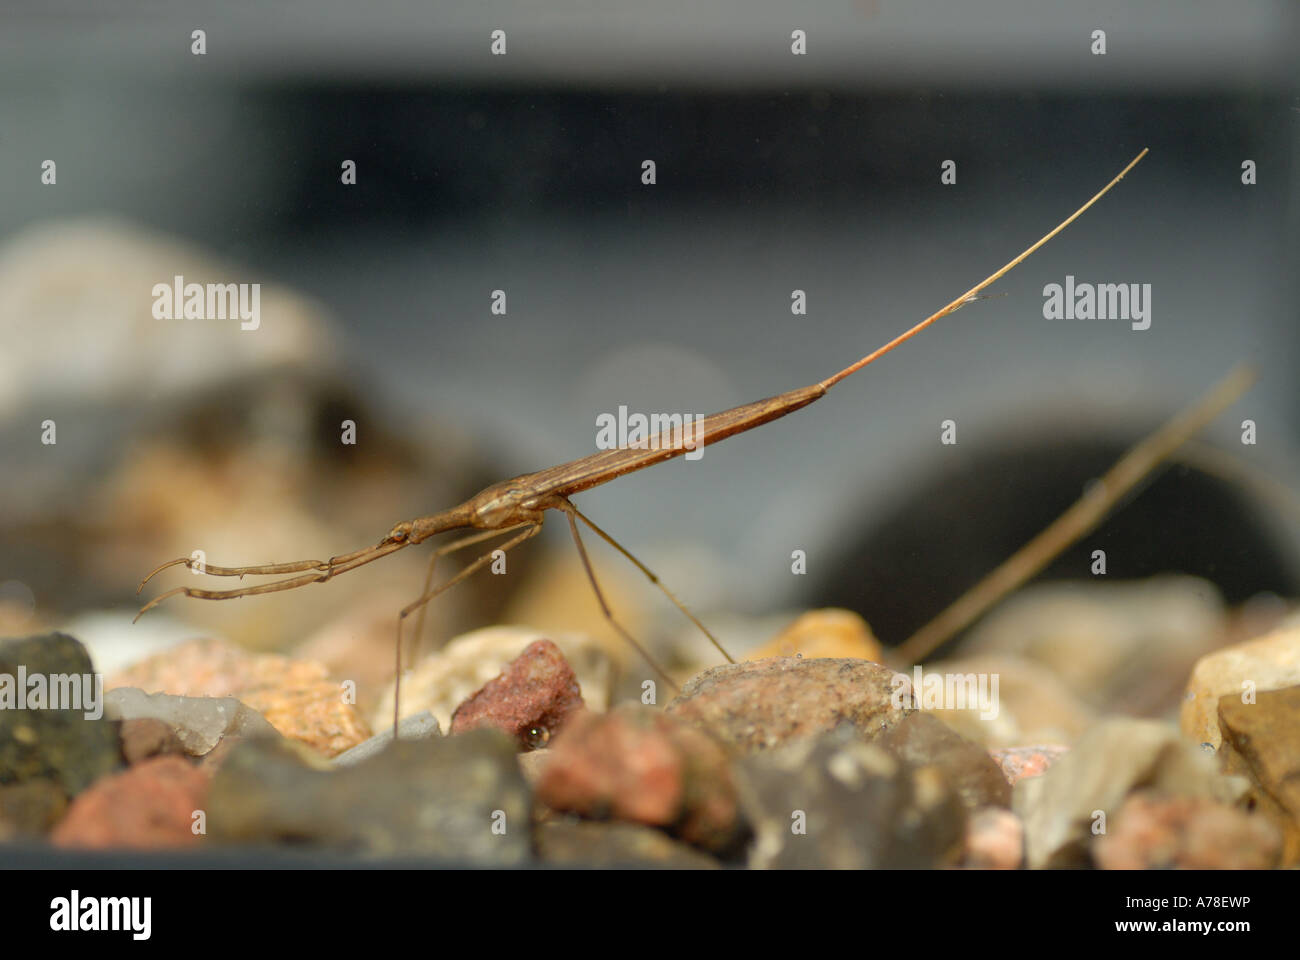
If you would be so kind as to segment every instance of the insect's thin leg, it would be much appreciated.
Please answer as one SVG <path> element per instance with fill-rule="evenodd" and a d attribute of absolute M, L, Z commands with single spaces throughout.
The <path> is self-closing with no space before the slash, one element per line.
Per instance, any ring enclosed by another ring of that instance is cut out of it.
<path fill-rule="evenodd" d="M 640 570 L 654 585 L 658 587 L 687 618 L 702 632 L 729 663 L 736 663 L 734 659 L 711 632 L 703 624 L 661 581 L 647 566 L 634 556 L 616 540 L 570 503 L 571 511 L 598 535 L 617 550 Z"/>
<path fill-rule="evenodd" d="M 668 673 L 656 662 L 635 638 L 615 620 L 599 585 L 588 557 L 575 520 L 576 509 L 566 502 L 557 508 L 564 510 L 574 540 L 590 583 L 605 617 L 614 628 L 670 686 L 680 696 L 681 689 Z"/>
<path fill-rule="evenodd" d="M 432 553 L 421 593 L 421 597 L 430 590 L 437 562 L 439 558 L 468 546 L 494 538 L 517 529 L 526 524 L 519 524 L 501 529 L 486 531 L 462 538 L 444 546 L 435 549 Z M 423 634 L 428 605 L 421 606 L 413 633 L 417 649 Z"/>
<path fill-rule="evenodd" d="M 182 595 L 193 598 L 209 600 L 222 600 L 284 591 L 331 579 L 409 546 L 405 540 L 380 544 L 346 556 L 352 559 L 332 564 L 327 564 L 317 572 L 254 586 L 222 590 L 209 590 L 200 588 L 180 587 L 167 591 L 147 603 L 137 614 L 133 621 L 138 621 L 143 614 L 172 596 Z"/>
<path fill-rule="evenodd" d="M 402 625 L 410 614 L 423 607 L 436 597 L 476 572 L 491 561 L 498 550 L 503 553 L 534 536 L 540 531 L 542 524 L 539 520 L 494 550 L 482 555 L 451 578 L 438 586 L 424 591 L 419 598 L 403 608 L 398 617 L 395 650 L 394 722 L 393 730 L 395 742 L 398 737 L 401 673 Z M 492 535 L 499 535 L 509 529 L 517 529 L 517 526 L 473 535 L 447 545 L 439 550 L 447 553 L 483 540 Z"/>

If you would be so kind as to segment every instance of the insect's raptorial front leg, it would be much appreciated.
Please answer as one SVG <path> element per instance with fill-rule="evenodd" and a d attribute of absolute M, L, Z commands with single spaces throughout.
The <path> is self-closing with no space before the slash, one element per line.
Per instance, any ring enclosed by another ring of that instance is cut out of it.
<path fill-rule="evenodd" d="M 640 570 L 712 643 L 715 647 L 729 663 L 736 663 L 734 659 L 707 628 L 667 587 L 652 571 L 611 536 L 570 503 L 569 507 L 574 515 L 591 528 L 594 532 L 617 550 Z"/>
<path fill-rule="evenodd" d="M 419 598 L 403 608 L 398 617 L 395 649 L 394 740 L 398 739 L 398 728 L 400 713 L 401 659 L 402 641 L 402 625 L 409 615 L 423 608 L 436 597 L 468 577 L 492 561 L 496 551 L 504 553 L 537 534 L 543 525 L 540 519 L 523 531 L 493 550 L 479 557 L 447 581 L 431 589 L 426 588 Z M 466 537 L 440 548 L 435 552 L 435 556 L 448 553 L 518 528 L 519 524 L 511 527 L 479 533 Z"/>
<path fill-rule="evenodd" d="M 237 577 L 291 573 L 309 570 L 328 571 L 333 568 L 372 553 L 378 547 L 369 547 L 347 554 L 335 556 L 326 561 L 312 560 L 226 567 L 202 563 L 201 573 L 213 576 Z M 191 557 L 183 557 L 161 564 L 144 577 L 137 588 L 137 595 L 152 578 L 162 571 L 174 566 L 183 565 L 192 570 L 198 561 Z"/>
<path fill-rule="evenodd" d="M 575 543 L 590 583 L 605 617 L 611 625 L 669 685 L 678 694 L 682 693 L 680 688 L 664 668 L 659 665 L 633 636 L 615 620 L 599 585 L 578 530 L 575 518 L 577 510 L 566 500 L 555 507 L 564 511 Z"/>
<path fill-rule="evenodd" d="M 143 614 L 172 596 L 182 595 L 196 599 L 221 600 L 285 591 L 317 582 L 325 581 L 395 552 L 407 546 L 406 542 L 386 542 L 325 561 L 302 561 L 293 563 L 269 564 L 241 567 L 219 567 L 203 564 L 202 572 L 218 576 L 238 576 L 311 570 L 316 572 L 260 585 L 220 590 L 180 587 L 167 591 L 150 601 L 139 611 L 134 619 L 138 620 Z M 154 574 L 171 566 L 182 564 L 191 565 L 189 557 L 163 564 L 141 582 L 138 593 Z"/>

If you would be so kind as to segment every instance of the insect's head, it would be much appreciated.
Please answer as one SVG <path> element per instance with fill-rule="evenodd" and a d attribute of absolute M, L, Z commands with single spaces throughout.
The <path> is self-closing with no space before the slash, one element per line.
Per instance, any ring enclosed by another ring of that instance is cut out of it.
<path fill-rule="evenodd" d="M 413 525 L 410 521 L 402 521 L 394 526 L 389 532 L 386 538 L 387 541 L 397 543 L 405 542 L 410 537 Z"/>

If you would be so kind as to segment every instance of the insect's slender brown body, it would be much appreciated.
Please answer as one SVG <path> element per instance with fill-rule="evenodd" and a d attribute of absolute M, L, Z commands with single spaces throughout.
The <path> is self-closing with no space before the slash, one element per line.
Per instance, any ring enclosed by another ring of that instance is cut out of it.
<path fill-rule="evenodd" d="M 482 555 L 444 583 L 431 588 L 434 564 L 439 557 L 510 532 L 515 534 L 492 551 L 507 551 L 540 531 L 546 510 L 564 512 L 590 582 L 609 622 L 675 688 L 672 680 L 614 618 L 599 587 L 577 528 L 579 519 L 631 561 L 678 606 L 730 662 L 732 658 L 705 627 L 660 582 L 648 568 L 573 506 L 568 497 L 623 476 L 779 419 L 818 400 L 838 383 L 942 318 L 979 298 L 982 292 L 1068 226 L 1124 177 L 1148 153 L 1145 148 L 1107 185 L 1049 233 L 989 277 L 895 339 L 823 381 L 707 416 L 692 429 L 671 428 L 646 444 L 603 451 L 490 486 L 463 503 L 442 512 L 398 523 L 375 545 L 322 561 L 313 560 L 236 567 L 202 566 L 202 572 L 217 576 L 301 574 L 255 586 L 224 590 L 177 587 L 146 603 L 136 618 L 169 597 L 179 595 L 203 599 L 227 599 L 283 591 L 330 579 L 442 533 L 468 529 L 479 531 L 435 549 L 422 595 L 401 611 L 398 620 L 396 652 L 397 692 L 400 700 L 402 623 L 408 616 L 491 561 L 492 553 Z M 196 561 L 182 557 L 159 566 L 141 581 L 140 589 L 159 571 L 178 564 L 193 568 Z M 398 704 L 394 704 L 394 734 L 398 723 Z"/>

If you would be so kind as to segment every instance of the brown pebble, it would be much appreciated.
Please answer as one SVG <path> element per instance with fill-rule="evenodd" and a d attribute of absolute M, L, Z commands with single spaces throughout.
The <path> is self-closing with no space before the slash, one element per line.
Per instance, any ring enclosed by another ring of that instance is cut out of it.
<path fill-rule="evenodd" d="M 184 746 L 168 724 L 158 718 L 135 718 L 121 721 L 120 736 L 123 756 L 129 765 L 134 765 L 150 757 L 169 754 L 184 755 Z"/>

